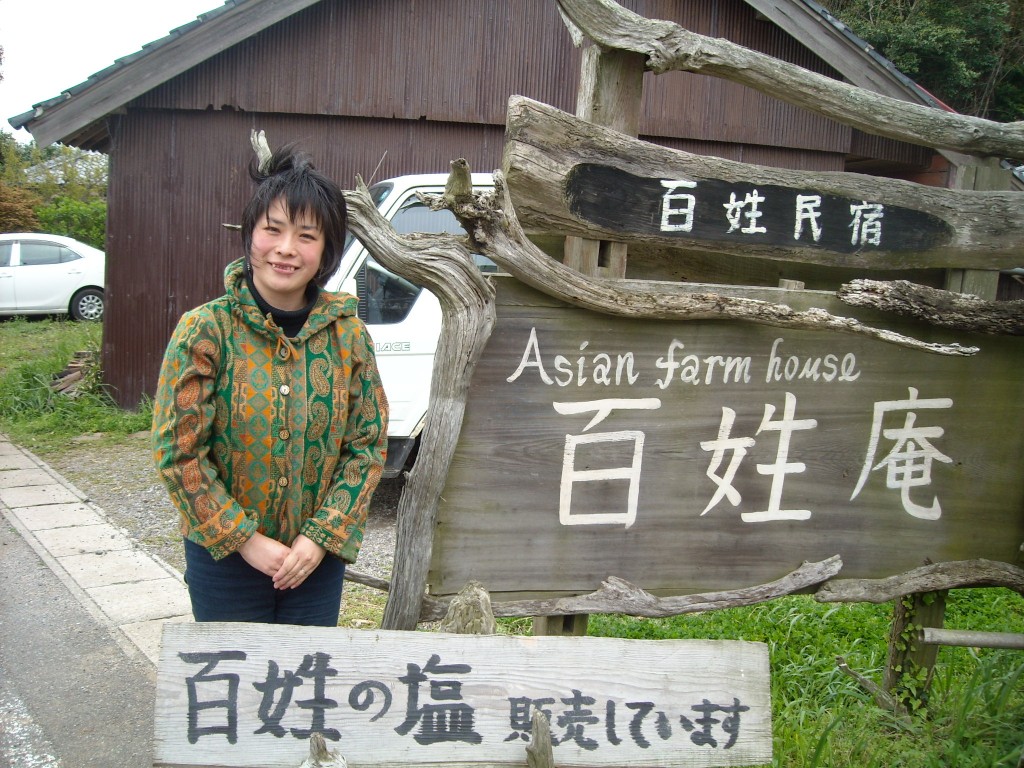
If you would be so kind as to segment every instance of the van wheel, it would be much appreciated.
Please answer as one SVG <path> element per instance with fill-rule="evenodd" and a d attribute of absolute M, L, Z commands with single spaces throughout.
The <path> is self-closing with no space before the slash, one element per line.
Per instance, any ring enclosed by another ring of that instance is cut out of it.
<path fill-rule="evenodd" d="M 78 321 L 101 321 L 104 311 L 104 296 L 101 290 L 93 288 L 87 288 L 79 291 L 73 296 L 70 304 L 69 311 L 72 318 Z"/>

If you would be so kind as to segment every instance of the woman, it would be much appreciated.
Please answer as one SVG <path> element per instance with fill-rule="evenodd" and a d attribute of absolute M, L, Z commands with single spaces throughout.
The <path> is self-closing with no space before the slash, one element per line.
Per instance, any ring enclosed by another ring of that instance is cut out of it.
<path fill-rule="evenodd" d="M 367 329 L 356 315 L 356 297 L 320 290 L 340 261 L 346 226 L 346 206 L 340 188 L 312 167 L 307 157 L 286 146 L 249 171 L 258 188 L 242 215 L 243 257 L 225 268 L 225 295 L 186 313 L 179 321 L 165 354 L 154 404 L 153 441 L 156 466 L 181 517 L 189 592 L 196 621 L 243 621 L 337 626 L 345 564 L 354 562 L 360 549 L 370 498 L 381 476 L 386 446 L 387 406 Z"/>

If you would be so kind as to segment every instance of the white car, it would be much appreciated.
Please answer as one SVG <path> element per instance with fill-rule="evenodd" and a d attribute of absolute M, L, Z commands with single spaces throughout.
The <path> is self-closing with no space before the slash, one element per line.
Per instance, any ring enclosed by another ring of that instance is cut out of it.
<path fill-rule="evenodd" d="M 430 292 L 387 270 L 373 259 L 359 240 L 353 238 L 344 252 L 339 268 L 326 284 L 326 290 L 348 292 L 359 296 L 359 317 L 366 322 L 374 342 L 376 358 L 389 404 L 388 453 L 384 477 L 394 477 L 413 461 L 427 413 L 434 357 L 441 330 L 442 312 L 437 298 Z M 445 209 L 432 211 L 420 201 L 417 193 L 442 194 L 448 174 L 424 174 L 392 178 L 373 185 L 368 192 L 380 211 L 400 235 L 416 232 L 465 234 L 452 212 Z M 471 181 L 478 192 L 493 189 L 492 174 L 474 173 Z M 486 257 L 475 256 L 482 272 L 497 272 L 497 266 Z"/>
<path fill-rule="evenodd" d="M 103 251 L 68 237 L 34 233 L 0 233 L 0 315 L 68 314 L 76 320 L 99 321 L 104 311 L 105 255 Z"/>

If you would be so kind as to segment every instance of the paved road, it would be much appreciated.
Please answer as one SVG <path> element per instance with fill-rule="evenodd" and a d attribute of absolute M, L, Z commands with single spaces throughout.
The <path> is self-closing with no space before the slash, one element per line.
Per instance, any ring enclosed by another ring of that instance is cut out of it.
<path fill-rule="evenodd" d="M 179 575 L 172 568 L 138 550 L 85 495 L 37 458 L 0 436 L 0 688 L 0 768 L 151 768 L 156 669 L 163 623 L 190 620 L 187 593 Z"/>
<path fill-rule="evenodd" d="M 12 768 L 147 768 L 151 766 L 155 675 L 155 667 L 139 652 L 130 658 L 106 625 L 97 620 L 79 601 L 6 520 L 0 526 L 0 554 L 4 575 L 0 582 L 0 765 Z"/>

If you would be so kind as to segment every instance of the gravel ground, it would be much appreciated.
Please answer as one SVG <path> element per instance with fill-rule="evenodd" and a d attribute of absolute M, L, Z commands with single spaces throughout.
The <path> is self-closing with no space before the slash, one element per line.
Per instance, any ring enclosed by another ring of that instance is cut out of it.
<path fill-rule="evenodd" d="M 103 510 L 112 523 L 122 528 L 145 551 L 162 559 L 180 571 L 184 568 L 183 551 L 176 510 L 172 507 L 153 467 L 148 433 L 139 433 L 122 442 L 110 444 L 100 436 L 84 436 L 77 439 L 62 455 L 43 458 L 48 465 L 88 496 L 91 501 Z M 404 479 L 383 480 L 373 498 L 364 543 L 355 570 L 382 578 L 389 578 L 394 550 L 396 513 Z"/>

